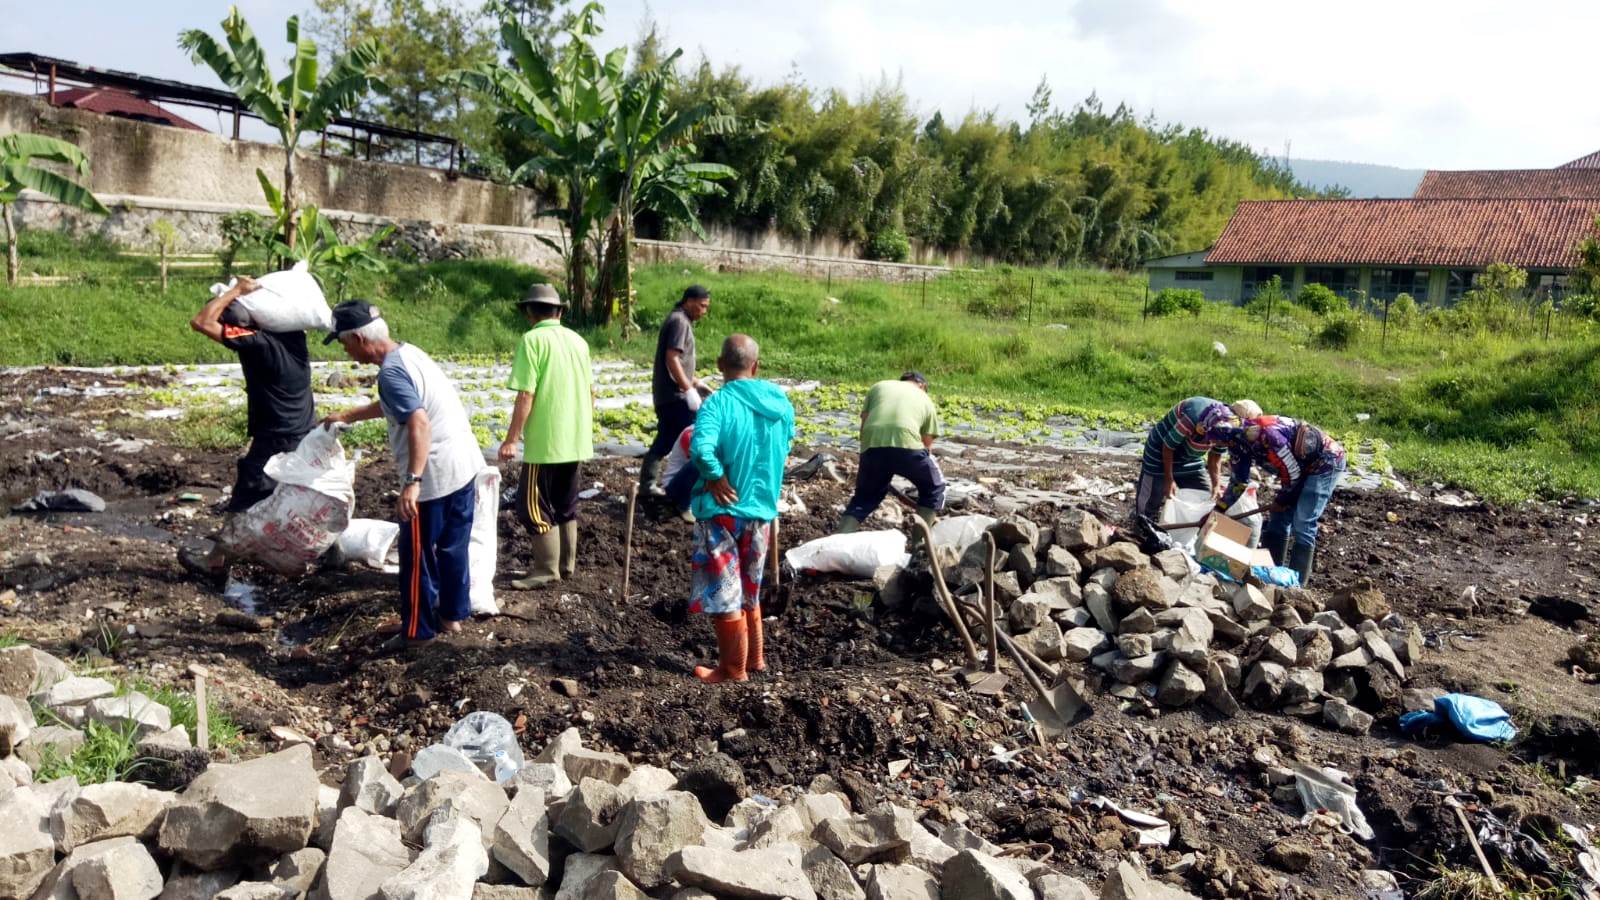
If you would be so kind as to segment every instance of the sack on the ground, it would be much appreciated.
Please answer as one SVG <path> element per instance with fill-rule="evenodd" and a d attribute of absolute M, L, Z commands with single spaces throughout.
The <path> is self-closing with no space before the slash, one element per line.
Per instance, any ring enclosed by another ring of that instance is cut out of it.
<path fill-rule="evenodd" d="M 469 594 L 471 612 L 475 615 L 498 615 L 500 611 L 493 591 L 493 580 L 497 563 L 497 530 L 501 480 L 498 468 L 486 467 L 475 476 L 476 494 L 473 523 L 468 550 L 470 589 Z"/>
<path fill-rule="evenodd" d="M 1164 526 L 1178 523 L 1197 522 L 1214 510 L 1214 502 L 1209 491 L 1179 488 L 1174 497 L 1167 499 L 1162 508 L 1159 523 Z M 1227 511 L 1227 515 L 1235 517 L 1256 510 L 1258 506 L 1256 485 L 1251 484 Z M 1173 530 L 1167 533 L 1173 544 L 1182 548 L 1193 555 L 1198 534 L 1198 528 Z M 1260 515 L 1243 521 L 1252 529 L 1248 547 L 1258 546 L 1261 526 Z"/>
<path fill-rule="evenodd" d="M 291 576 L 301 575 L 333 544 L 348 525 L 354 504 L 353 486 L 357 457 L 347 458 L 335 428 L 318 427 L 309 432 L 293 450 L 273 456 L 264 467 L 265 474 L 278 482 L 273 494 L 227 520 L 217 540 L 231 556 L 255 562 L 278 573 Z"/>
<path fill-rule="evenodd" d="M 858 578 L 870 578 L 878 568 L 885 565 L 906 565 L 909 561 L 904 533 L 894 530 L 883 530 L 831 535 L 804 543 L 787 551 L 784 559 L 793 570 L 837 574 Z"/>
<path fill-rule="evenodd" d="M 953 557 L 959 559 L 974 544 L 983 540 L 983 534 L 999 520 L 990 516 L 977 514 L 939 518 L 930 529 L 936 546 L 950 548 L 953 552 Z"/>
<path fill-rule="evenodd" d="M 338 548 L 342 558 L 362 563 L 374 569 L 398 570 L 398 550 L 396 545 L 399 529 L 398 523 L 376 519 L 353 518 L 337 540 Z"/>
<path fill-rule="evenodd" d="M 260 288 L 240 297 L 233 303 L 253 326 L 266 331 L 283 332 L 314 330 L 330 331 L 332 327 L 332 314 L 320 285 L 310 273 L 305 262 L 301 261 L 288 270 L 265 274 L 255 279 Z M 226 286 L 213 284 L 212 291 L 214 297 L 231 287 L 231 283 Z"/>

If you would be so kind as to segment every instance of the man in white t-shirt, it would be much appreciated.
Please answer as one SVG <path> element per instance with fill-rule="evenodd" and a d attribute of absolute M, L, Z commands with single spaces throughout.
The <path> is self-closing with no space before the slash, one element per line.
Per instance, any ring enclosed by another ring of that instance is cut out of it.
<path fill-rule="evenodd" d="M 395 511 L 401 527 L 399 539 L 401 594 L 399 643 L 423 642 L 444 631 L 456 632 L 470 615 L 468 552 L 475 500 L 475 475 L 486 465 L 468 417 L 452 383 L 428 355 L 416 347 L 393 340 L 377 308 L 362 300 L 340 303 L 333 311 L 333 328 L 325 343 L 338 339 L 351 359 L 379 366 L 378 401 L 328 416 L 323 422 L 352 423 L 384 416 L 388 423 L 389 445 L 400 475 L 400 493 Z"/>

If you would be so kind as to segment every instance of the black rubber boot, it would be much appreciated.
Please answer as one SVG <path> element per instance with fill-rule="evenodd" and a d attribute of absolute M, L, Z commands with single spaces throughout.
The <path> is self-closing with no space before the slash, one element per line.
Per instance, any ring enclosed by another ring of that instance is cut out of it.
<path fill-rule="evenodd" d="M 847 514 L 841 516 L 835 530 L 835 534 L 846 534 L 853 533 L 859 530 L 861 522 L 853 516 Z"/>
<path fill-rule="evenodd" d="M 1285 563 L 1288 558 L 1292 539 L 1292 532 L 1283 535 L 1281 539 L 1264 541 L 1264 545 L 1268 551 L 1275 565 L 1279 566 L 1288 565 L 1292 567 L 1292 563 Z"/>
<path fill-rule="evenodd" d="M 663 458 L 648 453 L 641 458 L 640 483 L 640 491 L 645 494 L 659 496 L 664 494 L 664 490 L 657 482 Z"/>
<path fill-rule="evenodd" d="M 1296 543 L 1290 553 L 1288 565 L 1299 574 L 1301 587 L 1308 587 L 1313 574 L 1316 545 L 1312 543 Z"/>

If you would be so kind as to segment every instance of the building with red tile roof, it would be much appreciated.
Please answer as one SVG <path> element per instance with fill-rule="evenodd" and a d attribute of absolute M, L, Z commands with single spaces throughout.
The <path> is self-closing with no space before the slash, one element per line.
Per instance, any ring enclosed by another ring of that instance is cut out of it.
<path fill-rule="evenodd" d="M 1499 170 L 1427 171 L 1413 194 L 1413 199 L 1478 199 L 1545 198 L 1600 199 L 1600 166 L 1592 168 L 1582 167 L 1547 169 Z"/>
<path fill-rule="evenodd" d="M 117 117 L 194 130 L 206 130 L 200 126 L 133 94 L 122 91 L 104 88 L 74 88 L 55 91 L 54 102 L 56 106 L 80 109 Z"/>

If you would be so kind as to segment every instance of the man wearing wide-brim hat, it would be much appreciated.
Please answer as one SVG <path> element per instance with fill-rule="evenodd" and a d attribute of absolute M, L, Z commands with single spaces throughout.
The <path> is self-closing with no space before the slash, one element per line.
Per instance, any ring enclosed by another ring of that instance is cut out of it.
<path fill-rule="evenodd" d="M 527 591 L 574 576 L 577 556 L 577 508 L 581 462 L 592 458 L 592 372 L 588 346 L 582 337 L 560 323 L 566 304 L 549 284 L 535 284 L 517 305 L 532 326 L 519 342 L 508 387 L 517 392 L 506 437 L 498 452 L 501 462 L 514 460 L 520 439 L 523 463 L 515 507 L 517 516 L 532 536 L 533 558 L 528 577 L 511 582 L 514 588 Z"/>

